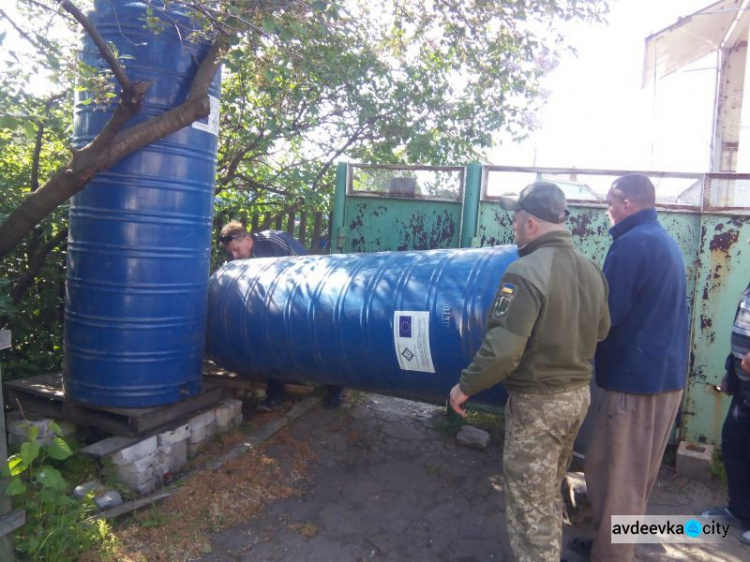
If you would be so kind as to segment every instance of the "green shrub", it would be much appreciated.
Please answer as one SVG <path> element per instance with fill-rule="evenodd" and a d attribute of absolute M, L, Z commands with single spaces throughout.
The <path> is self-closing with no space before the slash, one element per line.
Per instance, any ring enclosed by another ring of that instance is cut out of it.
<path fill-rule="evenodd" d="M 53 422 L 50 427 L 54 433 L 52 440 L 45 444 L 38 440 L 39 427 L 28 425 L 28 440 L 22 444 L 18 453 L 10 456 L 4 468 L 4 475 L 10 480 L 3 493 L 13 498 L 14 507 L 24 509 L 26 514 L 26 523 L 14 535 L 16 549 L 21 558 L 42 561 L 60 561 L 77 560 L 79 554 L 106 540 L 109 534 L 109 528 L 106 521 L 90 518 L 94 510 L 93 493 L 80 502 L 71 497 L 69 488 L 60 470 L 53 466 L 54 461 L 63 462 L 71 456 L 72 452 L 66 441 L 60 437 L 61 429 Z"/>

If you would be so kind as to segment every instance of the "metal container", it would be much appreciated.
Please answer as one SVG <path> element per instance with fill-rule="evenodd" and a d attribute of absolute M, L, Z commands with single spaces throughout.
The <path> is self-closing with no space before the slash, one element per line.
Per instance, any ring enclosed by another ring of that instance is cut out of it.
<path fill-rule="evenodd" d="M 514 245 L 494 248 L 440 250 L 238 260 L 226 264 L 209 279 L 208 351 L 219 366 L 250 378 L 269 377 L 288 381 L 304 380 L 344 386 L 411 399 L 440 403 L 446 401 L 448 393 L 479 348 L 486 332 L 487 315 L 506 267 L 518 257 Z M 474 404 L 503 405 L 507 396 L 502 386 L 497 386 L 472 398 Z"/>
<path fill-rule="evenodd" d="M 71 201 L 66 291 L 64 390 L 70 400 L 101 406 L 138 408 L 172 403 L 200 391 L 204 342 L 218 126 L 219 73 L 211 86 L 212 115 L 126 157 L 111 168 L 95 176 Z M 164 28 L 156 35 L 144 26 L 147 10 L 146 4 L 118 0 L 100 1 L 89 16 L 107 42 L 114 44 L 131 81 L 153 80 L 141 113 L 128 123 L 128 127 L 164 112 L 185 100 L 193 77 L 210 45 L 189 39 L 194 23 L 186 14 L 174 11 L 163 14 L 154 9 Z M 77 93 L 74 121 L 74 146 L 82 147 L 94 138 L 114 112 L 117 100 L 105 108 L 95 106 L 88 92 Z M 101 69 L 105 66 L 92 42 L 86 37 L 80 57 L 87 64 Z"/>

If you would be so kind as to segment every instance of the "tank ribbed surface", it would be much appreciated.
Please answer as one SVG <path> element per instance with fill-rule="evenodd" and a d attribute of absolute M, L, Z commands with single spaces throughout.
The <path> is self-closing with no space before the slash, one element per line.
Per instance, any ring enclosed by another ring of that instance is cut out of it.
<path fill-rule="evenodd" d="M 451 387 L 478 350 L 486 331 L 487 316 L 504 271 L 518 257 L 514 246 L 488 248 L 238 260 L 225 264 L 209 280 L 208 351 L 218 365 L 248 378 L 270 377 L 285 380 L 307 380 L 425 401 L 444 402 Z M 507 395 L 500 385 L 473 397 L 474 402 L 501 406 Z"/>
<path fill-rule="evenodd" d="M 67 398 L 92 405 L 137 408 L 172 403 L 200 391 L 204 345 L 217 141 L 217 135 L 199 125 L 185 128 L 126 157 L 111 168 L 97 175 L 71 200 L 66 291 L 64 386 Z M 183 13 L 169 12 L 163 31 L 156 36 L 143 26 L 147 7 L 139 2 L 101 1 L 95 3 L 95 11 L 89 15 L 106 41 L 115 44 L 131 81 L 153 80 L 142 111 L 127 127 L 158 115 L 184 101 L 193 76 L 209 45 L 187 40 L 194 23 Z M 82 147 L 92 140 L 112 115 L 117 99 L 105 112 L 86 102 L 86 92 L 76 98 L 74 122 L 74 146 Z M 91 40 L 85 39 L 80 57 L 91 66 L 105 68 Z M 219 84 L 218 72 L 209 93 L 218 100 Z"/>

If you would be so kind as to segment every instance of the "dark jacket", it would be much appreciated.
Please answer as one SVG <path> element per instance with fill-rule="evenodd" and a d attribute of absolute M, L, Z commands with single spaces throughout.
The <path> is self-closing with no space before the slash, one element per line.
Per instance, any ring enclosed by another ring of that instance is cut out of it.
<path fill-rule="evenodd" d="M 308 253 L 305 247 L 285 231 L 267 230 L 250 234 L 254 241 L 251 257 L 256 258 L 293 256 L 298 255 L 307 255 Z"/>
<path fill-rule="evenodd" d="M 459 384 L 464 393 L 471 395 L 503 381 L 509 390 L 539 394 L 559 393 L 588 385 L 592 375 L 592 361 L 597 342 L 605 337 L 609 328 L 606 280 L 596 264 L 573 248 L 570 233 L 566 231 L 555 231 L 543 235 L 518 250 L 521 258 L 510 265 L 502 279 L 488 319 L 488 331 L 480 349 L 470 365 L 462 372 Z"/>
<path fill-rule="evenodd" d="M 679 390 L 685 388 L 688 359 L 689 327 L 686 293 L 686 274 L 681 252 L 673 239 L 659 223 L 654 209 L 645 209 L 626 218 L 609 230 L 614 240 L 602 267 L 610 288 L 609 303 L 612 326 L 609 335 L 596 349 L 596 384 L 607 390 L 638 394 L 652 394 Z"/>

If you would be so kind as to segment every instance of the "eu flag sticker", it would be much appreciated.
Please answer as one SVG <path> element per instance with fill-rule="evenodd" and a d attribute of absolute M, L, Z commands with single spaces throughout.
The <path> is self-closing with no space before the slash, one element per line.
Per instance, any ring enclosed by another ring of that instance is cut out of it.
<path fill-rule="evenodd" d="M 412 316 L 400 316 L 399 321 L 399 337 L 412 338 Z"/>

